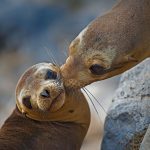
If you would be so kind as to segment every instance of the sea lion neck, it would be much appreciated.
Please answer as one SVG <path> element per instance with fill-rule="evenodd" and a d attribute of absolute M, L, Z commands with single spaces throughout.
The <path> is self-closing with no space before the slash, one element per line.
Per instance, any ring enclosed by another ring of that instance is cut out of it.
<path fill-rule="evenodd" d="M 143 10 L 150 11 L 149 9 L 150 5 L 150 1 L 148 0 L 119 0 L 119 1 L 112 9 L 119 7 L 125 8 L 126 6 L 126 8 L 135 10 L 136 9 L 137 11 L 137 8 L 141 8 L 141 11 L 142 9 L 144 13 L 145 11 Z"/>
<path fill-rule="evenodd" d="M 141 44 L 143 47 L 145 39 L 146 41 L 150 37 L 145 35 L 150 34 L 150 29 L 149 31 L 150 23 L 150 1 L 148 0 L 122 0 L 110 11 L 104 15 L 98 17 L 92 22 L 87 26 L 87 29 L 82 38 L 83 47 L 81 51 L 86 51 L 83 53 L 92 49 L 93 51 L 98 50 L 103 52 L 107 50 L 109 46 L 113 51 L 115 48 L 116 57 L 122 57 L 119 55 L 125 55 L 133 53 L 134 49 L 140 49 Z M 107 56 L 112 54 L 113 53 L 109 52 L 108 51 Z"/>

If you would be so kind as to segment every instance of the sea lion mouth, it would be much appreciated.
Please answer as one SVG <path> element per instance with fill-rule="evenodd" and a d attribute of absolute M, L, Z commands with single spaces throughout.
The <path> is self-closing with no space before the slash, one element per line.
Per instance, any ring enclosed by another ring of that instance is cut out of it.
<path fill-rule="evenodd" d="M 65 90 L 63 86 L 62 81 L 58 81 L 57 80 L 53 81 L 46 81 L 46 84 L 45 81 L 40 85 L 41 87 L 37 95 L 38 99 L 37 97 L 37 103 L 39 110 L 47 113 L 54 112 L 60 109 L 63 105 L 65 101 Z"/>
<path fill-rule="evenodd" d="M 65 102 L 65 92 L 62 90 L 56 98 L 52 100 L 52 102 L 49 108 L 50 113 L 51 112 L 55 112 L 62 108 Z"/>

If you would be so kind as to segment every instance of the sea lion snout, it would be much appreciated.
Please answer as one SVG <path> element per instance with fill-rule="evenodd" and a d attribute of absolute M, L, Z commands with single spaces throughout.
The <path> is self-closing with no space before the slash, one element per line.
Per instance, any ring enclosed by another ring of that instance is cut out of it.
<path fill-rule="evenodd" d="M 40 94 L 40 96 L 46 98 L 50 98 L 50 94 L 48 90 L 43 90 Z"/>
<path fill-rule="evenodd" d="M 75 68 L 74 70 L 75 66 L 79 66 L 80 62 L 79 60 L 74 58 L 74 56 L 72 57 L 73 56 L 69 56 L 67 59 L 65 64 L 61 66 L 61 73 L 64 78 L 65 76 L 65 80 L 66 79 L 74 78 L 76 74 L 76 70 Z"/>
<path fill-rule="evenodd" d="M 43 82 L 41 86 L 41 88 L 38 93 L 39 93 L 37 97 L 38 97 L 37 99 L 37 103 L 40 110 L 44 111 L 48 111 L 52 112 L 56 111 L 61 108 L 64 103 L 64 98 L 61 96 L 65 93 L 63 85 L 58 81 L 57 80 L 55 81 L 47 81 Z M 49 83 L 46 83 L 44 82 L 48 82 Z"/>

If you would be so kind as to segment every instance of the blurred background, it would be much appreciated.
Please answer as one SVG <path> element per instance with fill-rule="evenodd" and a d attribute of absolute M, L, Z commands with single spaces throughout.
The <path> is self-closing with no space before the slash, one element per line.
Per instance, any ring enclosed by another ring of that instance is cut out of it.
<path fill-rule="evenodd" d="M 0 127 L 6 118 L 10 115 L 12 111 L 15 107 L 15 87 L 18 80 L 21 74 L 30 66 L 36 63 L 47 61 L 51 61 L 47 51 L 50 51 L 56 61 L 60 65 L 64 63 L 67 56 L 68 48 L 70 43 L 88 23 L 98 16 L 109 10 L 116 2 L 116 0 L 48 0 L 0 0 Z M 90 101 L 89 102 L 91 109 L 92 117 L 90 129 L 83 145 L 82 150 L 99 150 L 100 141 L 104 119 L 106 114 L 97 102 L 91 97 L 99 113 L 99 117 Z M 96 98 L 101 104 L 104 108 L 107 111 L 112 99 L 114 92 L 118 85 L 119 76 L 110 79 L 92 84 L 86 87 Z"/>

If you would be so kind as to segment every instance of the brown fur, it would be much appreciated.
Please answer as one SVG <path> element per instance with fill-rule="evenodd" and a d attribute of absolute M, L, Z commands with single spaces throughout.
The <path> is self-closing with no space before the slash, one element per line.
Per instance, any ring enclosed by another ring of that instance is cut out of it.
<path fill-rule="evenodd" d="M 66 78 L 65 83 L 67 86 L 76 87 L 82 87 L 95 81 L 102 80 L 119 74 L 134 66 L 140 62 L 144 59 L 150 57 L 150 0 L 121 0 L 113 9 L 104 15 L 97 18 L 87 26 L 83 33 L 76 38 L 71 44 L 69 50 L 69 56 L 65 64 L 61 67 L 62 75 Z M 96 63 L 104 67 L 107 71 L 100 75 L 92 75 L 89 69 L 91 65 Z"/>
<path fill-rule="evenodd" d="M 86 99 L 80 90 L 73 90 L 68 88 L 64 88 L 61 78 L 59 73 L 60 69 L 52 64 L 46 63 L 41 63 L 33 66 L 28 69 L 21 77 L 17 85 L 16 90 L 16 99 L 17 107 L 12 114 L 6 121 L 0 130 L 0 150 L 79 150 L 89 127 L 90 121 L 90 110 Z M 41 92 L 46 88 L 49 93 L 48 97 L 42 97 Z M 58 75 L 53 78 L 52 75 L 55 73 Z M 55 105 L 55 111 L 52 111 L 52 109 Z M 49 74 L 49 78 L 46 78 L 48 72 Z"/>
<path fill-rule="evenodd" d="M 6 121 L 0 130 L 0 150 L 79 150 L 81 146 L 82 142 L 87 130 L 87 128 L 86 128 L 80 124 L 73 122 L 63 122 L 59 121 L 51 122 L 43 122 L 35 121 L 26 117 L 18 111 L 17 107 L 13 112 L 12 114 Z"/>

